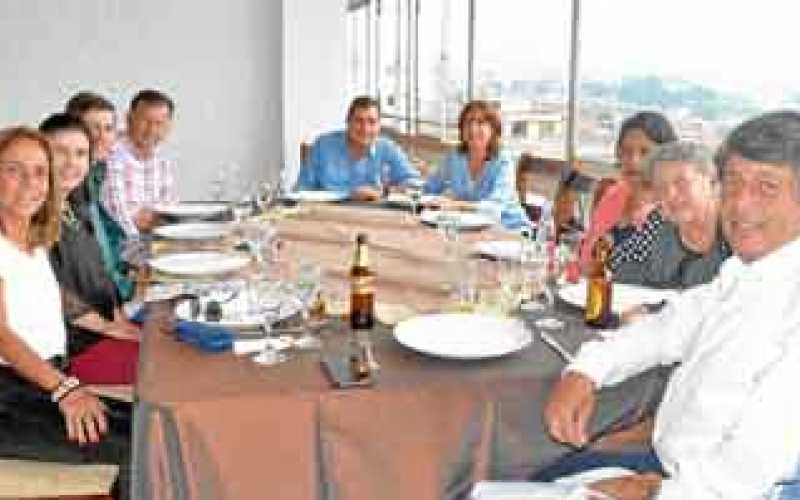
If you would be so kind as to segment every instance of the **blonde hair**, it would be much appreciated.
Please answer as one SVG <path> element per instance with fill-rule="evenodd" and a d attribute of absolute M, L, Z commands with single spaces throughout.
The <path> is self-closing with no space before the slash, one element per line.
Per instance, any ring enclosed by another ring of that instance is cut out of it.
<path fill-rule="evenodd" d="M 45 153 L 48 163 L 48 190 L 47 197 L 41 208 L 30 218 L 29 244 L 33 247 L 40 246 L 49 247 L 58 240 L 60 230 L 61 198 L 56 169 L 54 165 L 51 147 L 46 137 L 38 131 L 32 128 L 24 126 L 18 126 L 0 130 L 0 155 L 18 140 L 29 140 L 38 144 Z"/>

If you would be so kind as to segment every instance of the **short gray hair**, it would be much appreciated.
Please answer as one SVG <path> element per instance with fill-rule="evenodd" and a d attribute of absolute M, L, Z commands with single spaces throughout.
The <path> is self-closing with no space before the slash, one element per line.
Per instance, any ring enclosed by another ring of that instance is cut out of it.
<path fill-rule="evenodd" d="M 769 112 L 746 121 L 735 128 L 720 146 L 714 157 L 720 177 L 724 174 L 725 165 L 732 156 L 737 155 L 746 160 L 763 163 L 786 166 L 791 168 L 796 178 L 800 178 L 800 113 L 793 111 L 784 110 Z"/>
<path fill-rule="evenodd" d="M 717 178 L 711 150 L 703 144 L 689 141 L 679 141 L 656 146 L 646 158 L 642 161 L 642 176 L 644 181 L 650 183 L 654 181 L 660 163 L 667 162 L 677 162 L 686 163 L 692 165 L 697 172 L 705 177 L 709 178 L 713 181 Z"/>

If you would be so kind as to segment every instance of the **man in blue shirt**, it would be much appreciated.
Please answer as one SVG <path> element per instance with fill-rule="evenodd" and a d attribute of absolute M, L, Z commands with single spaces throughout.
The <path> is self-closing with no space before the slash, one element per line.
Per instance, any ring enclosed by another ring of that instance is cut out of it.
<path fill-rule="evenodd" d="M 313 145 L 308 158 L 301 167 L 296 189 L 305 190 L 325 190 L 349 193 L 350 198 L 357 201 L 372 201 L 380 198 L 383 184 L 400 185 L 413 178 L 419 178 L 420 174 L 411 164 L 405 154 L 394 142 L 380 136 L 380 116 L 379 101 L 367 96 L 361 96 L 354 99 L 350 104 L 347 115 L 347 130 L 328 133 L 318 137 Z"/>

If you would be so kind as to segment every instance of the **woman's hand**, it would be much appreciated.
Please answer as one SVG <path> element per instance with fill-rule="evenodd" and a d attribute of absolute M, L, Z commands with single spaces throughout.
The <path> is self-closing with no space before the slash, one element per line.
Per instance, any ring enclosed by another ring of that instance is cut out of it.
<path fill-rule="evenodd" d="M 102 332 L 105 336 L 116 339 L 134 341 L 139 342 L 141 330 L 139 326 L 123 318 L 115 318 L 115 320 L 107 322 Z"/>
<path fill-rule="evenodd" d="M 107 419 L 105 415 L 105 406 L 96 396 L 83 387 L 78 387 L 62 398 L 58 403 L 59 409 L 64 417 L 67 429 L 67 436 L 72 441 L 76 441 L 81 445 L 99 442 L 102 435 L 107 432 Z"/>

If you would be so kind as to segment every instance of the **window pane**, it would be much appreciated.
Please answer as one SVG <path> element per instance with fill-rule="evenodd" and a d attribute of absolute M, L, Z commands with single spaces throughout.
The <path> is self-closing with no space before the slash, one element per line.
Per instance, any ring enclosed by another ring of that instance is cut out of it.
<path fill-rule="evenodd" d="M 408 0 L 382 0 L 379 24 L 380 34 L 380 94 L 382 102 L 383 125 L 405 133 L 406 127 L 407 104 L 411 104 L 409 100 L 408 71 Z"/>
<path fill-rule="evenodd" d="M 367 25 L 367 8 L 362 8 L 347 13 L 347 47 L 348 53 L 347 57 L 348 69 L 348 91 L 351 96 L 364 94 L 368 92 L 370 82 L 367 79 L 367 38 L 368 34 Z"/>
<path fill-rule="evenodd" d="M 701 2 L 689 0 L 674 0 L 654 17 L 653 3 L 636 0 L 617 0 L 606 2 L 589 0 L 582 3 L 581 28 L 581 74 L 578 143 L 580 156 L 610 161 L 614 159 L 614 144 L 620 123 L 625 117 L 639 110 L 655 110 L 665 113 L 682 138 L 703 141 L 714 148 L 731 128 L 745 119 L 768 109 L 800 107 L 800 68 L 789 58 L 787 35 L 796 31 L 796 20 L 800 14 L 800 3 L 781 0 L 763 0 L 759 2 Z"/>
<path fill-rule="evenodd" d="M 565 157 L 566 115 L 568 94 L 569 48 L 571 21 L 571 2 L 566 0 L 476 0 L 475 97 L 499 102 L 501 110 L 506 146 L 514 151 L 530 151 L 539 156 L 561 158 Z"/>
<path fill-rule="evenodd" d="M 458 114 L 465 100 L 467 81 L 468 13 L 469 2 L 465 0 L 422 0 L 419 14 L 419 75 L 418 79 L 419 91 L 419 133 L 447 140 L 456 140 L 458 135 L 456 123 Z"/>

